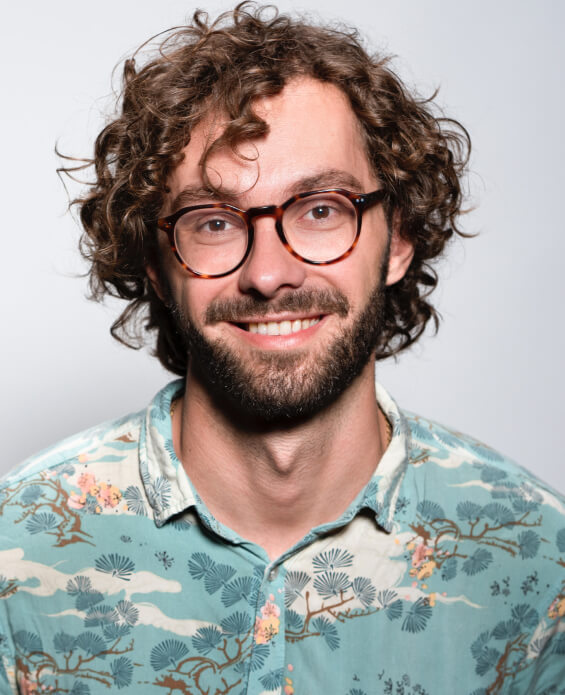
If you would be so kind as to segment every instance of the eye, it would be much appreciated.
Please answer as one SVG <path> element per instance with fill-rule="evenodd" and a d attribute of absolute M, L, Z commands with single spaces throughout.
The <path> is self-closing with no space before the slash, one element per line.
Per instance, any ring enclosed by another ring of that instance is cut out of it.
<path fill-rule="evenodd" d="M 324 205 L 320 204 L 313 207 L 310 211 L 310 213 L 314 219 L 320 219 L 318 220 L 327 219 L 332 213 L 332 208 L 328 205 Z"/>
<path fill-rule="evenodd" d="M 206 220 L 202 226 L 203 227 L 202 231 L 217 232 L 225 231 L 228 226 L 227 222 L 223 219 L 216 218 Z"/>
<path fill-rule="evenodd" d="M 209 211 L 197 211 L 192 215 L 186 217 L 185 226 L 194 234 L 201 235 L 223 235 L 239 232 L 244 228 L 244 224 L 240 218 L 227 212 Z"/>
<path fill-rule="evenodd" d="M 284 220 L 285 224 L 306 230 L 319 231 L 327 231 L 348 222 L 351 216 L 356 214 L 353 207 L 347 199 L 342 199 L 336 195 L 324 194 L 325 195 L 300 199 L 287 209 Z"/>

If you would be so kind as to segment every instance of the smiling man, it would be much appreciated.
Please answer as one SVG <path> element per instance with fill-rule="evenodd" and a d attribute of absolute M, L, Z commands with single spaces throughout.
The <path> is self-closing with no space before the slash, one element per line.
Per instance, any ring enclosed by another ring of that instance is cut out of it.
<path fill-rule="evenodd" d="M 0 492 L 0 693 L 100 693 L 119 688 L 127 692 L 372 695 L 390 693 L 534 694 L 563 692 L 565 677 L 565 508 L 563 499 L 486 445 L 400 410 L 374 378 L 376 362 L 413 344 L 436 313 L 427 298 L 437 279 L 429 265 L 457 229 L 468 137 L 458 123 L 433 116 L 431 106 L 409 94 L 382 57 L 367 55 L 354 34 L 317 26 L 245 5 L 211 23 L 199 12 L 190 25 L 172 33 L 142 67 L 126 62 L 121 110 L 97 138 L 94 161 L 96 179 L 79 202 L 95 296 L 112 291 L 130 302 L 112 329 L 118 338 L 135 332 L 136 318 L 147 308 L 146 327 L 157 333 L 156 356 L 181 378 L 165 387 L 145 411 L 84 432 L 27 461 L 4 480 Z"/>

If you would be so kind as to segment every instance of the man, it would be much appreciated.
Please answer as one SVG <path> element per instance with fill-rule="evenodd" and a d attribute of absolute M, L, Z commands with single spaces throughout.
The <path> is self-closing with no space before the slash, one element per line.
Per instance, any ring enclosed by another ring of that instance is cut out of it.
<path fill-rule="evenodd" d="M 565 508 L 563 499 L 490 448 L 416 416 L 407 416 L 374 380 L 375 362 L 414 343 L 435 311 L 426 298 L 437 282 L 429 265 L 457 229 L 467 138 L 458 124 L 434 118 L 428 106 L 412 97 L 381 59 L 369 57 L 353 35 L 297 21 L 243 5 L 211 26 L 203 14 L 164 41 L 159 54 L 140 68 L 127 61 L 121 112 L 98 136 L 95 152 L 96 179 L 79 203 L 95 296 L 112 291 L 130 302 L 112 329 L 121 340 L 133 331 L 140 310 L 149 309 L 148 327 L 157 331 L 157 356 L 167 368 L 185 378 L 166 387 L 142 413 L 91 429 L 31 459 L 4 480 L 0 495 L 0 655 L 0 693 L 101 693 L 110 690 L 180 693 L 331 693 L 352 695 L 390 693 L 565 693 Z"/>

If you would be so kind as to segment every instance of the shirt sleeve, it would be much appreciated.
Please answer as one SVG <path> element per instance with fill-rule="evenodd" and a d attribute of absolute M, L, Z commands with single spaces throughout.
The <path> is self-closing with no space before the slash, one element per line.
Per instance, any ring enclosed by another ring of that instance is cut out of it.
<path fill-rule="evenodd" d="M 11 635 L 9 621 L 6 612 L 5 600 L 2 600 L 0 593 L 0 695 L 17 695 L 19 692 L 16 682 L 15 651 Z M 0 575 L 0 582 L 4 578 Z"/>
<path fill-rule="evenodd" d="M 510 695 L 547 695 L 551 693 L 565 693 L 565 580 L 559 589 L 552 593 L 549 605 L 546 601 L 545 613 L 533 634 L 528 645 L 528 657 L 535 657 L 527 659 L 527 667 L 518 672 L 508 691 Z"/>

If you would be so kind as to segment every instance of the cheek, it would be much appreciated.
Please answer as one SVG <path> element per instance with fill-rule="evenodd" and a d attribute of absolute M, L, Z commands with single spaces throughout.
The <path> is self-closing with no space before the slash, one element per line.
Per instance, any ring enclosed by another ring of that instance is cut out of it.
<path fill-rule="evenodd" d="M 226 297 L 230 296 L 227 288 L 228 283 L 220 279 L 216 280 L 189 277 L 179 281 L 177 280 L 173 293 L 176 302 L 180 305 L 187 317 L 197 324 L 203 324 L 205 311 L 213 301 L 221 297 Z"/>
<path fill-rule="evenodd" d="M 379 280 L 385 250 L 373 244 L 371 249 L 368 244 L 365 248 L 356 248 L 350 257 L 336 265 L 331 282 L 347 296 L 354 310 L 364 305 L 367 299 L 372 293 Z"/>

